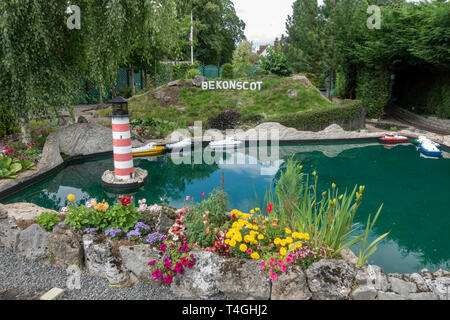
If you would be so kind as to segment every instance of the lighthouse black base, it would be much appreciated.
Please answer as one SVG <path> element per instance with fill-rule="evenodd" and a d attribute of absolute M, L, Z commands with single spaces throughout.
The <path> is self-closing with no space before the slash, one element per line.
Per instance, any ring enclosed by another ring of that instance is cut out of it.
<path fill-rule="evenodd" d="M 146 184 L 148 179 L 148 171 L 140 168 L 135 168 L 134 178 L 125 180 L 119 179 L 116 178 L 114 172 L 110 170 L 106 170 L 102 176 L 102 185 L 106 188 L 114 190 L 131 190 L 136 189 Z"/>

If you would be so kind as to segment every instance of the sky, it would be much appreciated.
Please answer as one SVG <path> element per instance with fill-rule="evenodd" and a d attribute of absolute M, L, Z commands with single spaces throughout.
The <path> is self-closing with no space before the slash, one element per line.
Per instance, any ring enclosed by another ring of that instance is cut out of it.
<path fill-rule="evenodd" d="M 288 15 L 292 14 L 292 5 L 295 0 L 232 0 L 238 17 L 246 23 L 245 34 L 248 40 L 253 42 L 254 46 L 258 49 L 259 45 L 268 44 L 273 44 L 276 37 L 280 38 L 282 34 L 286 34 L 286 29 L 285 25 Z"/>

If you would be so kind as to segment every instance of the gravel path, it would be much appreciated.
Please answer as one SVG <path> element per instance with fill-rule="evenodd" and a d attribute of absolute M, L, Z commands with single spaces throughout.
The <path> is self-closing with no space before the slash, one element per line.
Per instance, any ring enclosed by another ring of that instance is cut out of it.
<path fill-rule="evenodd" d="M 65 289 L 67 291 L 58 299 L 65 300 L 178 300 L 182 298 L 176 296 L 167 288 L 163 286 L 157 287 L 142 283 L 120 288 L 111 287 L 106 279 L 89 275 L 83 271 L 81 278 L 81 290 L 68 290 L 66 284 L 67 277 L 66 270 L 63 268 L 39 262 L 30 261 L 14 253 L 8 252 L 0 245 L 0 300 L 31 300 L 38 299 L 43 294 L 54 287 Z M 221 295 L 214 298 L 217 299 L 227 299 Z"/>

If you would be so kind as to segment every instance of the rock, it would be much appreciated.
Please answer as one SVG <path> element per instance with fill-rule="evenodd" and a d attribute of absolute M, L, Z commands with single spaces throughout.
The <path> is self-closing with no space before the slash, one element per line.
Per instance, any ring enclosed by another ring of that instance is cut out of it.
<path fill-rule="evenodd" d="M 156 229 L 159 233 L 167 235 L 169 230 L 173 225 L 175 221 L 176 220 L 169 218 L 165 211 L 161 211 L 159 214 L 158 221 L 157 219 Z"/>
<path fill-rule="evenodd" d="M 16 220 L 12 217 L 8 217 L 0 222 L 0 243 L 7 249 L 12 251 L 16 251 L 19 241 L 19 237 L 21 232 L 19 228 L 16 223 Z"/>
<path fill-rule="evenodd" d="M 203 76 L 197 75 L 193 78 L 192 84 L 197 87 L 201 87 L 202 83 L 202 82 L 207 81 L 207 78 Z"/>
<path fill-rule="evenodd" d="M 45 142 L 43 149 L 41 158 L 37 166 L 37 170 L 49 170 L 63 163 L 63 160 L 60 153 L 58 137 L 58 132 L 51 132 L 48 136 Z"/>
<path fill-rule="evenodd" d="M 216 284 L 216 277 L 221 267 L 225 260 L 223 258 L 216 255 L 211 252 L 196 250 L 191 251 L 195 260 L 195 264 L 191 269 L 185 268 L 185 272 L 183 275 L 174 277 L 174 282 L 171 284 L 170 289 L 173 293 L 179 296 L 191 298 L 194 297 L 199 297 L 203 299 L 207 299 L 219 293 L 219 288 Z"/>
<path fill-rule="evenodd" d="M 164 102 L 169 102 L 171 100 L 170 96 L 167 96 L 167 95 L 163 97 Z"/>
<path fill-rule="evenodd" d="M 298 95 L 298 91 L 294 89 L 291 89 L 287 90 L 287 93 L 288 97 L 294 97 Z"/>
<path fill-rule="evenodd" d="M 362 286 L 360 286 L 354 290 L 352 296 L 353 300 L 374 300 L 376 297 L 378 292 L 377 291 L 377 290 L 370 286 L 364 285 Z"/>
<path fill-rule="evenodd" d="M 19 243 L 17 247 L 17 252 L 23 255 L 27 258 L 31 260 L 43 260 L 49 258 L 48 241 L 48 232 L 44 229 L 38 224 L 33 224 L 21 232 L 19 238 Z"/>
<path fill-rule="evenodd" d="M 4 205 L 0 204 L 0 221 L 5 220 L 3 219 L 7 219 L 8 215 L 8 213 L 6 209 L 5 210 Z"/>
<path fill-rule="evenodd" d="M 332 259 L 326 260 L 324 259 L 312 264 L 306 271 L 309 287 L 312 293 L 313 300 L 342 300 L 347 299 L 351 291 L 352 284 L 356 274 L 354 266 L 341 260 Z"/>
<path fill-rule="evenodd" d="M 243 101 L 241 99 L 237 98 L 232 98 L 231 102 L 237 105 L 243 105 Z"/>
<path fill-rule="evenodd" d="M 367 271 L 367 266 L 362 266 L 364 267 L 359 267 L 357 268 L 357 272 L 355 278 L 356 283 L 359 285 L 366 285 L 368 281 L 369 275 Z"/>
<path fill-rule="evenodd" d="M 117 179 L 114 173 L 114 171 L 110 170 L 106 170 L 103 174 L 101 178 L 102 181 L 108 184 L 129 184 L 134 183 L 143 184 L 144 182 L 148 177 L 148 171 L 144 169 L 138 167 L 134 167 L 134 177 L 131 179 L 124 180 L 120 179 Z"/>
<path fill-rule="evenodd" d="M 88 123 L 88 121 L 85 117 L 80 115 L 77 120 L 77 123 Z"/>
<path fill-rule="evenodd" d="M 177 86 L 180 82 L 180 80 L 174 80 L 176 81 L 172 81 L 167 84 L 167 86 L 171 87 L 173 86 Z"/>
<path fill-rule="evenodd" d="M 381 300 L 405 300 L 407 299 L 398 294 L 391 292 L 387 292 L 379 291 L 378 294 L 378 299 Z"/>
<path fill-rule="evenodd" d="M 160 91 L 158 91 L 154 93 L 154 95 L 155 99 L 156 99 L 160 100 L 164 98 L 165 95 L 164 92 Z"/>
<path fill-rule="evenodd" d="M 390 289 L 390 283 L 389 283 L 387 275 L 384 273 L 380 267 L 373 265 L 368 265 L 367 270 L 368 276 L 367 283 L 368 285 L 373 287 L 377 290 L 384 291 L 386 291 Z"/>
<path fill-rule="evenodd" d="M 443 277 L 433 280 L 428 280 L 430 279 L 425 280 L 427 284 L 431 289 L 439 298 L 439 300 L 450 300 L 450 277 Z"/>
<path fill-rule="evenodd" d="M 450 147 L 450 135 L 445 135 L 447 136 L 443 136 L 443 139 L 442 144 L 446 145 L 446 146 Z"/>
<path fill-rule="evenodd" d="M 244 260 L 232 258 L 225 260 L 216 276 L 216 287 L 230 299 L 241 300 L 268 300 L 270 297 L 270 288 L 271 286 L 269 277 L 260 270 L 260 261 L 254 260 Z"/>
<path fill-rule="evenodd" d="M 324 133 L 330 136 L 332 136 L 338 134 L 342 134 L 342 132 L 344 132 L 343 128 L 336 124 L 331 124 L 322 131 Z"/>
<path fill-rule="evenodd" d="M 281 274 L 272 284 L 271 296 L 271 300 L 307 300 L 311 299 L 312 295 L 307 285 L 306 276 L 304 272 L 297 266 L 293 268 L 289 268 L 286 272 Z"/>
<path fill-rule="evenodd" d="M 149 245 L 138 245 L 134 246 L 123 246 L 119 247 L 119 251 L 122 262 L 123 269 L 131 272 L 136 278 L 136 280 L 140 281 L 154 285 L 159 285 L 162 283 L 159 281 L 154 281 L 152 274 L 151 269 L 148 265 L 148 262 L 161 259 L 161 255 L 159 250 L 153 248 Z"/>
<path fill-rule="evenodd" d="M 432 273 L 427 269 L 425 268 L 420 271 L 420 275 L 422 276 L 424 280 L 431 280 L 433 278 Z"/>
<path fill-rule="evenodd" d="M 312 84 L 306 76 L 304 76 L 296 75 L 292 77 L 293 80 L 297 80 L 302 82 L 306 87 L 311 87 L 312 85 Z"/>
<path fill-rule="evenodd" d="M 44 208 L 39 206 L 32 203 L 20 202 L 17 203 L 7 204 L 2 207 L 8 212 L 8 216 L 13 217 L 17 220 L 34 220 L 40 217 L 42 212 L 56 212 L 56 211 Z"/>
<path fill-rule="evenodd" d="M 340 253 L 340 255 L 345 262 L 356 265 L 358 261 L 358 257 L 349 249 L 348 248 L 343 250 Z"/>
<path fill-rule="evenodd" d="M 111 251 L 112 247 L 112 243 L 108 238 L 100 242 L 96 239 L 94 235 L 87 234 L 82 237 L 85 257 L 85 263 L 88 273 L 102 277 L 106 277 L 111 284 L 120 284 L 128 280 L 121 267 L 121 263 L 119 259 L 113 256 Z"/>
<path fill-rule="evenodd" d="M 417 291 L 417 287 L 415 283 L 408 282 L 397 278 L 395 277 L 389 277 L 389 280 L 391 284 L 391 290 L 403 296 L 407 296 L 410 293 L 414 293 Z"/>
<path fill-rule="evenodd" d="M 70 156 L 77 155 L 86 155 L 103 152 L 112 151 L 113 146 L 112 143 L 112 133 L 111 128 L 107 128 L 93 123 L 83 123 L 79 124 L 74 124 L 63 128 L 58 131 L 57 134 L 60 152 L 61 152 Z"/>
<path fill-rule="evenodd" d="M 66 125 L 67 124 L 67 120 L 66 117 L 62 116 L 59 116 L 57 119 L 57 125 L 60 127 L 62 127 Z"/>
<path fill-rule="evenodd" d="M 412 293 L 408 295 L 407 299 L 410 300 L 438 300 L 438 296 L 436 294 L 429 292 L 422 292 L 420 293 Z"/>
<path fill-rule="evenodd" d="M 63 224 L 64 225 L 54 227 L 48 238 L 48 248 L 50 252 L 54 258 L 54 263 L 59 264 L 66 267 L 71 265 L 82 266 L 83 262 L 82 232 L 75 228 L 71 228 L 70 226 Z"/>
<path fill-rule="evenodd" d="M 178 112 L 185 113 L 186 112 L 184 107 L 180 107 L 182 108 L 177 108 L 176 111 Z"/>
<path fill-rule="evenodd" d="M 412 281 L 416 284 L 418 289 L 423 292 L 431 291 L 430 290 L 430 289 L 426 283 L 422 276 L 421 277 L 418 273 L 414 273 L 410 275 L 411 282 Z"/>
<path fill-rule="evenodd" d="M 442 270 L 444 269 L 441 269 L 437 270 L 437 271 L 433 273 L 433 277 L 436 278 L 450 276 L 450 271 Z"/>

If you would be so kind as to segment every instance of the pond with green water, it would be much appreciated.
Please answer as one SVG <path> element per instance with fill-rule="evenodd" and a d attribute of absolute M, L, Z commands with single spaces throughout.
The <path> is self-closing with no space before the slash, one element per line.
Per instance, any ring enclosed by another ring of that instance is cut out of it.
<path fill-rule="evenodd" d="M 318 171 L 318 186 L 321 191 L 330 188 L 332 183 L 336 183 L 341 191 L 347 190 L 351 192 L 356 184 L 366 186 L 362 203 L 357 212 L 356 220 L 364 225 L 369 213 L 374 214 L 382 203 L 383 209 L 371 236 L 371 240 L 388 231 L 390 235 L 378 245 L 378 250 L 371 256 L 369 263 L 378 265 L 388 272 L 413 273 L 425 268 L 434 271 L 440 268 L 450 269 L 450 158 L 432 159 L 421 157 L 415 146 L 407 144 L 386 147 L 377 143 L 365 143 L 280 145 L 278 157 L 267 163 L 259 161 L 258 148 L 248 147 L 233 151 L 219 154 L 220 162 L 212 164 L 175 164 L 173 159 L 168 155 L 150 158 L 135 158 L 135 165 L 149 171 L 148 183 L 135 192 L 135 199 L 147 198 L 147 204 L 160 203 L 162 197 L 172 206 L 183 207 L 186 195 L 200 202 L 202 192 L 208 193 L 222 184 L 222 173 L 224 177 L 224 190 L 228 193 L 231 209 L 249 210 L 255 201 L 255 194 L 261 200 L 272 183 L 284 167 L 286 159 L 291 156 L 302 162 L 306 174 Z M 100 178 L 105 170 L 113 167 L 112 157 L 94 160 L 74 162 L 61 171 L 47 179 L 5 199 L 1 203 L 10 203 L 23 201 L 58 210 L 67 204 L 66 196 L 71 193 L 75 195 L 78 203 L 94 198 L 114 203 L 117 194 L 101 187 Z M 184 157 L 194 159 L 195 154 Z"/>

